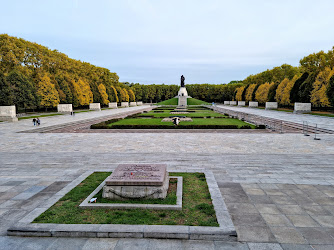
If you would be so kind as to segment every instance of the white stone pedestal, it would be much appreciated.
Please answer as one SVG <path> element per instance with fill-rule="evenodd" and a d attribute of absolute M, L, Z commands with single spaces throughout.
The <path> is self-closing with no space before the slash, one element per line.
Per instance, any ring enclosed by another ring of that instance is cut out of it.
<path fill-rule="evenodd" d="M 111 102 L 113 103 L 109 103 L 108 108 L 118 109 L 117 108 L 117 102 Z"/>
<path fill-rule="evenodd" d="M 238 106 L 241 107 L 245 106 L 245 104 L 246 106 L 245 101 L 238 101 Z"/>
<path fill-rule="evenodd" d="M 187 96 L 178 96 L 178 107 L 187 107 Z"/>
<path fill-rule="evenodd" d="M 140 101 L 136 103 L 137 105 L 138 106 L 142 106 L 143 105 L 142 101 Z"/>
<path fill-rule="evenodd" d="M 100 103 L 90 103 L 89 105 L 89 109 L 92 110 L 96 110 L 101 111 L 101 108 Z"/>
<path fill-rule="evenodd" d="M 16 109 L 15 105 L 11 105 L 13 106 L 0 106 L 0 120 L 2 121 L 17 122 L 18 120 L 18 118 L 16 116 Z"/>
<path fill-rule="evenodd" d="M 121 107 L 129 107 L 129 103 L 127 102 L 121 102 Z"/>
<path fill-rule="evenodd" d="M 57 107 L 57 111 L 61 113 L 68 113 L 73 112 L 73 108 L 72 104 L 58 104 Z"/>
<path fill-rule="evenodd" d="M 136 102 L 130 102 L 130 107 L 132 107 L 137 106 Z"/>
<path fill-rule="evenodd" d="M 277 102 L 266 102 L 265 107 L 266 110 L 274 110 L 278 108 L 278 106 Z"/>
<path fill-rule="evenodd" d="M 230 101 L 230 105 L 233 106 L 237 105 L 237 101 Z"/>
<path fill-rule="evenodd" d="M 230 101 L 224 101 L 224 105 L 230 105 Z"/>
<path fill-rule="evenodd" d="M 294 103 L 294 113 L 310 113 L 311 111 L 311 103 Z"/>
<path fill-rule="evenodd" d="M 249 107 L 252 108 L 257 108 L 258 106 L 258 102 L 250 101 L 249 103 Z"/>

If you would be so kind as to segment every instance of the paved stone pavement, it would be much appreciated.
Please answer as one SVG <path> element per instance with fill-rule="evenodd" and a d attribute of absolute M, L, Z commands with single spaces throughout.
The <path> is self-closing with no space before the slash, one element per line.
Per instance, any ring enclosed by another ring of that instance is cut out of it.
<path fill-rule="evenodd" d="M 88 134 L 16 133 L 23 130 L 34 129 L 30 120 L 22 120 L 16 123 L 0 123 L 0 249 L 86 249 L 90 248 L 113 249 L 262 249 L 334 249 L 334 135 L 320 135 L 321 140 L 317 141 L 299 134 L 281 134 L 195 133 L 139 133 L 92 133 Z M 229 243 L 218 241 L 194 241 L 143 239 L 108 239 L 9 237 L 5 235 L 7 228 L 13 225 L 41 203 L 45 202 L 66 185 L 87 170 L 98 169 L 112 170 L 120 163 L 139 163 L 166 163 L 170 169 L 205 168 L 213 171 L 238 232 L 239 242 Z M 41 126 L 60 124 L 77 120 L 95 118 L 141 108 L 141 107 L 80 113 L 74 117 L 66 116 L 43 117 Z M 275 114 L 283 115 L 285 112 L 256 110 L 261 115 Z M 320 124 L 320 120 L 327 119 L 324 123 L 331 127 L 332 118 L 311 117 Z M 300 115 L 287 114 L 294 119 L 300 119 Z"/>
<path fill-rule="evenodd" d="M 314 126 L 317 124 L 319 128 L 323 128 L 333 130 L 334 128 L 334 117 L 317 116 L 308 114 L 294 114 L 290 112 L 279 111 L 275 110 L 267 110 L 256 108 L 241 107 L 224 105 L 217 105 L 217 107 L 243 112 L 251 114 L 258 115 L 270 118 L 273 118 L 296 123 L 303 124 L 303 122 L 308 122 L 309 127 L 310 126 Z"/>

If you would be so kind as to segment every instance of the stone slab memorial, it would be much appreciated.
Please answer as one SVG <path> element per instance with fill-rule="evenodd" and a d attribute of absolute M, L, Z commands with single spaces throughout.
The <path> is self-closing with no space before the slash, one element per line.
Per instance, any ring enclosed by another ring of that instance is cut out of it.
<path fill-rule="evenodd" d="M 142 101 L 138 101 L 140 102 L 136 102 L 137 106 L 142 106 L 143 105 Z"/>
<path fill-rule="evenodd" d="M 130 107 L 132 107 L 137 106 L 136 102 L 130 102 Z"/>
<path fill-rule="evenodd" d="M 118 109 L 117 108 L 117 102 L 112 102 L 108 104 L 108 108 Z"/>
<path fill-rule="evenodd" d="M 58 104 L 57 107 L 57 111 L 60 113 L 69 113 L 73 112 L 73 108 L 72 104 Z"/>
<path fill-rule="evenodd" d="M 178 107 L 187 107 L 187 96 L 178 96 Z"/>
<path fill-rule="evenodd" d="M 245 101 L 238 101 L 238 106 L 241 107 L 245 106 L 245 104 L 246 106 Z"/>
<path fill-rule="evenodd" d="M 10 106 L 0 106 L 0 121 L 5 121 L 14 122 L 18 121 L 18 118 L 16 116 L 16 106 L 14 105 Z"/>
<path fill-rule="evenodd" d="M 249 107 L 252 108 L 257 108 L 258 106 L 258 102 L 252 101 L 249 102 Z"/>
<path fill-rule="evenodd" d="M 230 101 L 230 105 L 233 106 L 237 105 L 237 101 Z"/>
<path fill-rule="evenodd" d="M 166 198 L 169 185 L 169 178 L 167 170 L 167 165 L 163 164 L 120 164 L 106 180 L 102 195 L 103 198 L 119 200 L 130 199 L 162 199 Z"/>
<path fill-rule="evenodd" d="M 99 110 L 100 112 L 101 108 L 100 103 L 90 103 L 89 105 L 89 109 L 92 110 Z"/>
<path fill-rule="evenodd" d="M 296 102 L 295 104 L 294 102 L 294 113 L 311 113 L 311 103 L 300 103 Z"/>
<path fill-rule="evenodd" d="M 278 103 L 276 102 L 266 102 L 265 107 L 266 110 L 274 110 L 278 108 Z"/>
<path fill-rule="evenodd" d="M 129 107 L 129 103 L 127 102 L 121 102 L 121 107 Z"/>
<path fill-rule="evenodd" d="M 230 105 L 230 101 L 224 101 L 224 105 Z"/>

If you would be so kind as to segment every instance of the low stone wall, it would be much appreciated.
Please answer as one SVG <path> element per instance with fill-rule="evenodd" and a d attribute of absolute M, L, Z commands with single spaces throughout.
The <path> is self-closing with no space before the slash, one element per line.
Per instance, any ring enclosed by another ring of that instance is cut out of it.
<path fill-rule="evenodd" d="M 230 105 L 234 106 L 237 105 L 237 101 L 230 101 Z"/>
<path fill-rule="evenodd" d="M 245 104 L 246 106 L 245 101 L 238 101 L 238 106 L 245 106 Z"/>
<path fill-rule="evenodd" d="M 311 103 L 294 103 L 294 113 L 310 113 L 311 111 Z"/>
<path fill-rule="evenodd" d="M 101 110 L 101 108 L 100 103 L 90 103 L 89 105 L 89 109 L 92 110 Z"/>
<path fill-rule="evenodd" d="M 58 112 L 62 112 L 63 114 L 63 112 L 68 113 L 73 111 L 73 107 L 72 104 L 58 104 L 57 106 L 57 110 Z"/>
<path fill-rule="evenodd" d="M 278 106 L 277 102 L 266 102 L 265 107 L 266 110 L 271 110 L 279 108 L 278 107 Z"/>
<path fill-rule="evenodd" d="M 249 103 L 249 107 L 252 108 L 257 108 L 258 106 L 258 102 L 250 101 Z"/>
<path fill-rule="evenodd" d="M 130 107 L 132 107 L 137 106 L 136 102 L 130 102 Z"/>
<path fill-rule="evenodd" d="M 117 106 L 117 102 L 111 102 L 113 103 L 109 103 L 108 108 L 115 108 L 116 110 Z"/>
<path fill-rule="evenodd" d="M 13 106 L 0 106 L 0 120 L 3 121 L 15 122 L 19 120 L 18 119 L 16 116 L 16 109 L 15 105 L 11 105 Z"/>
<path fill-rule="evenodd" d="M 230 105 L 230 101 L 224 101 L 224 105 Z"/>
<path fill-rule="evenodd" d="M 127 102 L 121 102 L 121 107 L 129 107 L 129 103 Z"/>
<path fill-rule="evenodd" d="M 138 106 L 142 106 L 143 105 L 142 101 L 140 101 L 136 103 L 137 105 Z"/>

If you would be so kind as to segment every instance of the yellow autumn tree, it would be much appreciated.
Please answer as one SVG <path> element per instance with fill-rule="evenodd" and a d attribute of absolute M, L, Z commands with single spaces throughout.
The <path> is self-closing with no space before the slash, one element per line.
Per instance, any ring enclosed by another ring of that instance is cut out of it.
<path fill-rule="evenodd" d="M 121 97 L 122 95 L 122 101 L 125 102 L 129 102 L 129 96 L 128 91 L 124 88 L 122 88 Z"/>
<path fill-rule="evenodd" d="M 101 96 L 102 100 L 101 100 L 103 105 L 107 105 L 109 102 L 108 98 L 108 94 L 106 93 L 106 89 L 104 85 L 101 83 L 98 87 L 99 92 Z"/>
<path fill-rule="evenodd" d="M 291 91 L 296 81 L 300 76 L 300 74 L 297 74 L 290 80 L 286 78 L 279 84 L 276 90 L 276 93 L 275 98 L 279 105 L 291 105 L 290 96 Z"/>
<path fill-rule="evenodd" d="M 313 84 L 313 89 L 311 93 L 311 103 L 315 106 L 329 107 L 330 103 L 327 94 L 326 95 L 327 88 L 329 84 L 329 80 L 334 74 L 334 69 L 332 70 L 328 67 L 327 66 L 324 70 L 319 73 L 314 83 Z"/>
<path fill-rule="evenodd" d="M 245 97 L 245 101 L 250 102 L 248 101 L 253 101 L 252 98 L 253 93 L 256 86 L 256 84 L 250 84 L 247 89 L 246 92 Z"/>
<path fill-rule="evenodd" d="M 245 88 L 245 86 L 243 86 L 236 89 L 236 98 L 235 96 L 236 100 L 237 101 L 244 101 L 242 99 L 242 95 Z"/>
<path fill-rule="evenodd" d="M 40 98 L 40 105 L 47 108 L 50 107 L 54 107 L 58 105 L 60 101 L 58 92 L 57 91 L 54 84 L 51 81 L 48 75 L 44 73 L 44 75 L 38 77 L 37 88 L 37 94 Z"/>
<path fill-rule="evenodd" d="M 74 106 L 79 106 L 88 105 L 93 102 L 93 94 L 88 83 L 85 81 L 81 79 L 77 80 L 79 81 L 72 81 L 73 90 L 74 102 Z"/>
<path fill-rule="evenodd" d="M 267 81 L 266 83 L 260 85 L 257 90 L 255 96 L 256 101 L 257 101 L 262 104 L 266 103 L 268 100 L 268 95 L 271 84 L 270 85 Z"/>
<path fill-rule="evenodd" d="M 285 78 L 278 86 L 276 90 L 275 100 L 279 103 L 278 104 L 284 105 L 283 102 L 282 102 L 285 90 L 290 80 L 287 78 Z M 289 101 L 290 103 L 290 100 Z"/>
<path fill-rule="evenodd" d="M 111 98 L 111 102 L 117 102 L 118 104 L 119 100 L 118 95 L 116 88 L 114 86 L 110 86 L 111 88 L 111 92 L 109 98 Z"/>
<path fill-rule="evenodd" d="M 135 102 L 135 96 L 134 92 L 130 89 L 128 90 L 129 98 L 130 103 L 131 102 Z"/>

